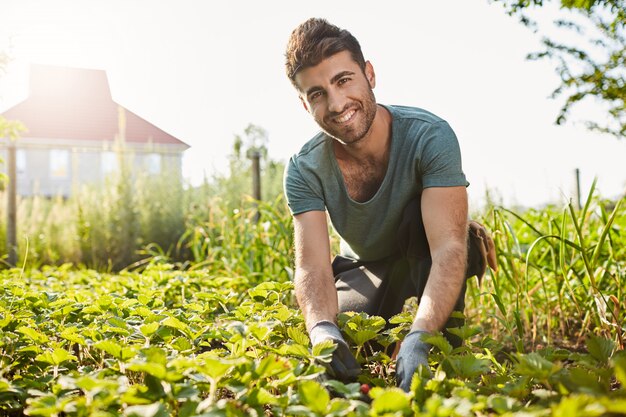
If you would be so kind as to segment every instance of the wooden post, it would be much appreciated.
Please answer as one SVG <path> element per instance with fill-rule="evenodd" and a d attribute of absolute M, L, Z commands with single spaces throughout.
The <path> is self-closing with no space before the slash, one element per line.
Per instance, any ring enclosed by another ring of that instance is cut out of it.
<path fill-rule="evenodd" d="M 16 147 L 14 141 L 9 140 L 7 160 L 8 187 L 7 192 L 7 213 L 8 217 L 7 222 L 7 241 L 8 263 L 12 266 L 17 266 L 17 215 L 16 204 L 17 184 L 16 179 L 17 175 L 16 162 Z"/>
<path fill-rule="evenodd" d="M 258 209 L 258 202 L 261 201 L 261 185 L 260 160 L 261 154 L 258 150 L 254 149 L 249 152 L 249 156 L 252 162 L 253 198 L 256 200 L 255 205 L 257 206 L 257 210 L 254 217 L 254 221 L 258 222 L 260 215 Z"/>
<path fill-rule="evenodd" d="M 580 180 L 580 171 L 577 167 L 575 170 L 575 184 L 576 190 L 575 188 L 576 196 L 576 202 L 578 210 L 582 209 L 581 201 Z"/>

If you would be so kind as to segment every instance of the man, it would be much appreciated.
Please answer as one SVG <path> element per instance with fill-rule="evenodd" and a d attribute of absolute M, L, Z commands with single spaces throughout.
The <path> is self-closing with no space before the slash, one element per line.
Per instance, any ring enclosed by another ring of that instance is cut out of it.
<path fill-rule="evenodd" d="M 361 370 L 336 325 L 337 313 L 344 311 L 363 311 L 388 318 L 400 312 L 407 297 L 418 296 L 419 305 L 414 321 L 397 354 L 396 375 L 398 385 L 408 392 L 414 372 L 422 365 L 428 370 L 428 344 L 424 341 L 427 335 L 445 328 L 453 309 L 462 310 L 464 306 L 465 277 L 484 273 L 486 253 L 493 262 L 493 244 L 480 225 L 473 228 L 484 237 L 471 239 L 470 262 L 468 267 L 468 221 L 467 182 L 462 170 L 459 146 L 455 134 L 445 121 L 422 109 L 377 104 L 373 92 L 377 81 L 372 64 L 364 59 L 358 42 L 349 32 L 314 17 L 299 25 L 291 34 L 286 51 L 286 70 L 304 106 L 322 130 L 291 158 L 285 172 L 285 192 L 294 220 L 296 261 L 295 292 L 313 344 L 330 339 L 337 343 L 329 371 L 334 377 L 346 381 L 354 380 Z M 341 254 L 331 263 L 326 211 L 341 239 Z"/>

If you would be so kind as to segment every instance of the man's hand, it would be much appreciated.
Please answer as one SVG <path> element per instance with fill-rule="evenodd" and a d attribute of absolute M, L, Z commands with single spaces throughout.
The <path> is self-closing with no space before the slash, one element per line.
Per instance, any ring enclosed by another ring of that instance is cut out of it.
<path fill-rule="evenodd" d="M 320 321 L 311 328 L 310 337 L 313 345 L 328 340 L 335 342 L 337 346 L 333 353 L 331 362 L 328 370 L 331 376 L 343 382 L 354 382 L 361 371 L 360 366 L 352 354 L 338 327 L 333 323 L 329 321 Z"/>
<path fill-rule="evenodd" d="M 416 330 L 409 333 L 402 342 L 397 358 L 396 367 L 396 381 L 398 386 L 406 392 L 410 392 L 411 382 L 414 374 L 420 365 L 424 366 L 430 375 L 430 369 L 428 363 L 428 355 L 431 345 L 423 341 L 424 337 L 430 335 L 426 331 Z"/>

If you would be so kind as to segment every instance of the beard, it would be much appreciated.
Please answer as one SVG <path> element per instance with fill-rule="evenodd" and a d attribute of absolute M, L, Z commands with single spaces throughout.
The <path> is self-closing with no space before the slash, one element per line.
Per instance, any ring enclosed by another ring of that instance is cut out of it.
<path fill-rule="evenodd" d="M 377 110 L 377 105 L 373 91 L 370 87 L 365 97 L 361 100 L 356 100 L 348 104 L 341 112 L 328 114 L 321 120 L 316 120 L 318 124 L 326 134 L 344 144 L 353 144 L 358 142 L 364 138 L 370 130 L 374 120 Z M 355 119 L 344 126 L 335 122 L 334 118 L 341 114 L 343 114 L 351 109 L 356 110 Z"/>

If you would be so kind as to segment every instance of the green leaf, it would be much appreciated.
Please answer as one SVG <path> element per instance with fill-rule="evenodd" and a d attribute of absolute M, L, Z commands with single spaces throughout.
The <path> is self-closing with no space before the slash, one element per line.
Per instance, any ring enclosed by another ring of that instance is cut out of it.
<path fill-rule="evenodd" d="M 57 365 L 62 363 L 66 361 L 76 361 L 77 357 L 71 354 L 71 353 L 64 349 L 59 347 L 60 348 L 55 348 L 52 353 L 52 357 L 54 361 L 54 364 Z"/>
<path fill-rule="evenodd" d="M 439 334 L 432 334 L 425 337 L 423 340 L 437 348 L 446 356 L 450 355 L 453 349 L 452 345 L 450 343 L 443 335 L 438 333 Z"/>
<path fill-rule="evenodd" d="M 487 401 L 488 407 L 494 410 L 499 414 L 503 414 L 506 412 L 517 411 L 520 406 L 518 400 L 507 396 L 499 395 L 494 394 L 489 397 Z"/>
<path fill-rule="evenodd" d="M 480 334 L 482 330 L 480 326 L 468 326 L 467 325 L 457 328 L 448 328 L 447 331 L 457 336 L 463 340 L 467 340 L 476 335 Z"/>
<path fill-rule="evenodd" d="M 158 347 L 149 347 L 141 349 L 141 354 L 146 358 L 146 362 L 157 363 L 162 365 L 166 365 L 167 361 L 167 352 L 165 349 Z"/>
<path fill-rule="evenodd" d="M 254 376 L 260 379 L 269 378 L 273 376 L 277 375 L 289 369 L 284 359 L 275 355 L 271 354 L 261 360 L 256 367 L 253 372 Z"/>
<path fill-rule="evenodd" d="M 270 393 L 265 389 L 261 387 L 262 388 L 255 388 L 250 391 L 248 395 L 248 399 L 246 403 L 253 406 L 261 406 L 269 404 L 270 405 L 276 405 L 280 403 L 278 398 Z"/>
<path fill-rule="evenodd" d="M 516 365 L 516 369 L 519 374 L 543 380 L 545 380 L 556 372 L 561 368 L 560 365 L 552 363 L 544 358 L 539 354 L 535 352 L 527 354 L 518 354 L 517 357 L 520 362 Z"/>
<path fill-rule="evenodd" d="M 180 352 L 185 352 L 193 349 L 194 346 L 187 338 L 183 337 L 179 337 L 169 344 L 169 345 L 177 351 Z"/>
<path fill-rule="evenodd" d="M 410 406 L 410 396 L 398 388 L 389 388 L 385 389 L 378 387 L 370 389 L 370 396 L 374 399 L 371 406 L 372 415 L 377 416 L 381 416 L 399 413 L 403 415 L 408 415 L 412 414 Z"/>
<path fill-rule="evenodd" d="M 44 416 L 57 416 L 60 411 L 56 396 L 52 394 L 48 394 L 40 397 L 31 397 L 26 400 L 28 406 L 25 411 L 25 415 Z"/>
<path fill-rule="evenodd" d="M 162 380 L 166 378 L 166 374 L 167 372 L 165 366 L 161 364 L 157 363 L 133 363 L 128 365 L 127 369 L 138 372 L 144 372 L 153 376 L 158 379 Z"/>
<path fill-rule="evenodd" d="M 310 340 L 308 336 L 302 331 L 299 328 L 295 327 L 288 327 L 287 329 L 287 333 L 288 335 L 292 340 L 300 345 L 306 346 L 308 347 Z"/>
<path fill-rule="evenodd" d="M 626 351 L 621 351 L 617 353 L 619 354 L 614 355 L 611 361 L 614 368 L 615 377 L 619 381 L 621 385 L 623 390 L 626 390 Z"/>
<path fill-rule="evenodd" d="M 272 331 L 271 327 L 265 323 L 254 323 L 249 326 L 249 330 L 250 334 L 260 341 L 264 341 L 268 338 Z"/>
<path fill-rule="evenodd" d="M 570 391 L 587 393 L 600 394 L 605 391 L 599 381 L 599 376 L 592 370 L 584 368 L 571 368 L 567 370 L 569 378 L 561 380 Z"/>
<path fill-rule="evenodd" d="M 222 378 L 227 375 L 230 370 L 234 365 L 232 362 L 225 359 L 212 358 L 208 357 L 203 357 L 202 360 L 203 364 L 200 368 L 200 371 L 214 380 L 218 380 Z"/>
<path fill-rule="evenodd" d="M 28 337 L 33 340 L 37 344 L 43 344 L 49 342 L 49 338 L 44 334 L 34 329 L 29 327 L 21 326 L 16 331 Z"/>
<path fill-rule="evenodd" d="M 359 313 L 349 312 L 338 314 L 339 326 L 350 339 L 358 346 L 362 346 L 368 341 L 374 339 L 377 335 L 385 326 L 386 322 L 382 317 L 376 316 L 370 316 L 363 312 Z"/>
<path fill-rule="evenodd" d="M 328 391 L 315 381 L 309 380 L 301 383 L 298 389 L 298 391 L 302 404 L 306 406 L 319 415 L 326 415 L 326 413 L 330 399 Z"/>
<path fill-rule="evenodd" d="M 553 406 L 551 411 L 554 417 L 597 417 L 605 415 L 606 409 L 598 402 L 593 400 L 593 398 L 586 395 L 570 395 L 572 396 L 562 398 L 561 402 Z"/>
<path fill-rule="evenodd" d="M 136 348 L 123 346 L 111 340 L 104 340 L 98 342 L 93 345 L 96 349 L 102 350 L 115 358 L 122 361 L 126 361 L 132 358 L 136 355 Z"/>
<path fill-rule="evenodd" d="M 178 319 L 174 317 L 168 317 L 162 321 L 161 324 L 168 327 L 178 330 L 187 336 L 190 336 L 191 332 L 189 326 Z"/>
<path fill-rule="evenodd" d="M 140 326 L 139 329 L 142 334 L 147 337 L 151 336 L 153 334 L 159 329 L 160 325 L 158 322 L 151 322 L 153 323 L 145 324 Z"/>
<path fill-rule="evenodd" d="M 618 415 L 626 415 L 626 399 L 622 398 L 614 398 L 608 399 L 608 398 L 603 402 L 606 409 L 607 413 Z"/>
<path fill-rule="evenodd" d="M 359 330 L 345 329 L 345 332 L 352 341 L 358 346 L 362 346 L 368 341 L 373 339 L 377 337 L 377 332 L 373 330 Z"/>
<path fill-rule="evenodd" d="M 284 344 L 278 349 L 278 353 L 284 356 L 294 356 L 302 358 L 309 358 L 310 354 L 309 350 L 305 346 L 298 344 Z"/>
<path fill-rule="evenodd" d="M 127 323 L 122 319 L 118 317 L 110 317 L 108 321 L 109 324 L 114 327 L 118 327 L 123 329 L 127 329 Z"/>
<path fill-rule="evenodd" d="M 592 357 L 600 363 L 603 364 L 607 364 L 613 353 L 617 347 L 617 344 L 612 340 L 607 339 L 599 337 L 594 335 L 590 335 L 586 341 L 587 348 Z"/>
<path fill-rule="evenodd" d="M 157 402 L 152 404 L 146 405 L 136 405 L 128 407 L 124 410 L 124 416 L 131 417 L 169 417 L 169 413 L 167 411 L 165 407 L 162 403 Z"/>
<path fill-rule="evenodd" d="M 336 346 L 334 342 L 330 340 L 325 340 L 313 346 L 312 351 L 313 356 L 318 359 L 328 358 L 336 348 Z"/>
<path fill-rule="evenodd" d="M 460 356 L 451 356 L 447 358 L 451 365 L 458 377 L 470 379 L 474 378 L 482 374 L 488 373 L 490 370 L 490 361 L 487 359 L 480 359 L 472 354 Z"/>
<path fill-rule="evenodd" d="M 0 317 L 0 329 L 7 327 L 14 319 L 15 318 L 11 313 L 7 311 L 3 311 L 2 313 L 2 317 Z"/>
<path fill-rule="evenodd" d="M 65 328 L 60 334 L 60 337 L 71 342 L 78 344 L 82 346 L 87 346 L 87 344 L 86 340 L 81 334 L 76 332 L 78 331 L 76 327 Z"/>

